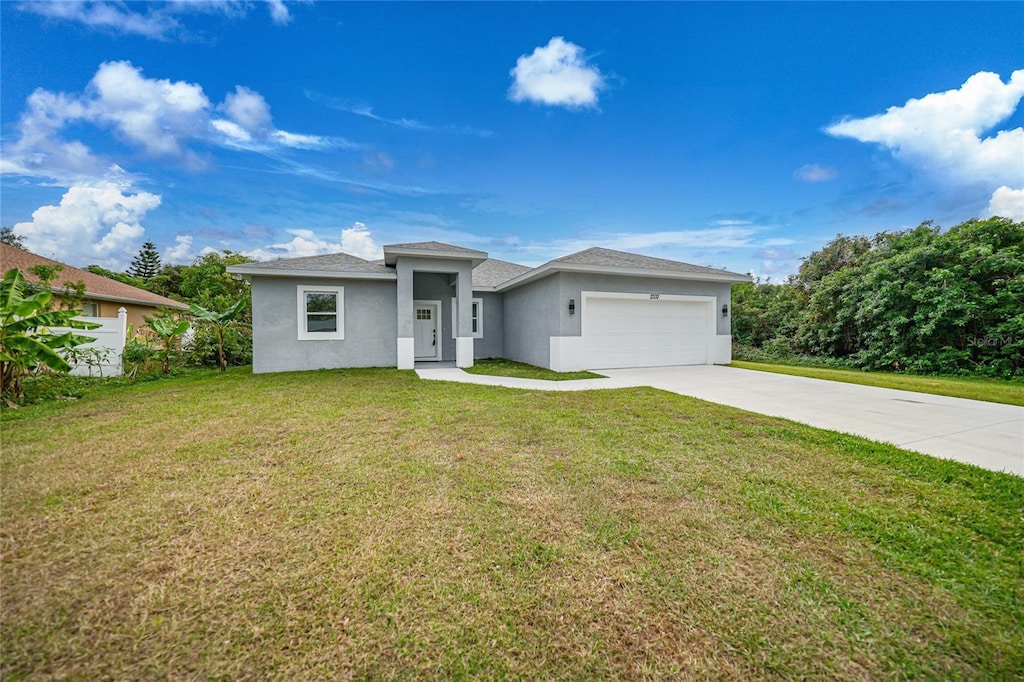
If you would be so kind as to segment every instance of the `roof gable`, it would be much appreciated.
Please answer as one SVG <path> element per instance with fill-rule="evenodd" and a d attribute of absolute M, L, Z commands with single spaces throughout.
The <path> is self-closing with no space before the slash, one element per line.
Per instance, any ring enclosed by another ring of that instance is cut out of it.
<path fill-rule="evenodd" d="M 557 263 L 638 269 L 647 270 L 671 271 L 700 274 L 734 275 L 743 276 L 729 271 L 677 261 L 620 251 L 599 247 L 593 247 L 579 252 L 555 259 L 551 263 Z"/>
<path fill-rule="evenodd" d="M 188 305 L 134 286 L 127 284 L 84 270 L 5 244 L 0 244 L 0 269 L 4 272 L 14 268 L 20 269 L 29 283 L 37 284 L 41 282 L 40 278 L 30 272 L 30 268 L 38 265 L 63 267 L 52 286 L 56 289 L 62 289 L 65 282 L 71 283 L 82 282 L 85 286 L 86 297 L 125 302 L 155 307 L 164 306 L 182 310 L 188 309 Z"/>

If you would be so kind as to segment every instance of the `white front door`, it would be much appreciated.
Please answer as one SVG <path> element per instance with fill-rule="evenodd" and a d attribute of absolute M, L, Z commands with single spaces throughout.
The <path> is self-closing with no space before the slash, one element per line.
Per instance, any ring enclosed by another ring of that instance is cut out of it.
<path fill-rule="evenodd" d="M 436 302 L 414 302 L 414 355 L 416 360 L 439 360 L 441 356 L 440 351 L 440 340 L 438 332 L 439 306 Z"/>

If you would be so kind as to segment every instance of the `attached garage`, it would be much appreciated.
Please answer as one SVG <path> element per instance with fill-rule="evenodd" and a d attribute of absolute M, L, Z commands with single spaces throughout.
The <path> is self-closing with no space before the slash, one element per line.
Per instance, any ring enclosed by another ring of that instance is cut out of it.
<path fill-rule="evenodd" d="M 715 334 L 715 299 L 711 297 L 647 294 L 584 292 L 581 320 L 586 369 L 601 369 L 709 364 L 712 339 Z"/>

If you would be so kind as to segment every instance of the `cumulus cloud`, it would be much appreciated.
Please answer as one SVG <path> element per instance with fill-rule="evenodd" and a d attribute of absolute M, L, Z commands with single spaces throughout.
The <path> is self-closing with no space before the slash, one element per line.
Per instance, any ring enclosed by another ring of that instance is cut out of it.
<path fill-rule="evenodd" d="M 105 176 L 110 163 L 98 158 L 83 142 L 62 139 L 61 134 L 70 124 L 83 123 L 112 128 L 120 139 L 154 157 L 177 158 L 195 168 L 203 163 L 189 145 L 197 142 L 246 149 L 288 148 L 315 149 L 333 145 L 334 141 L 319 136 L 294 133 L 274 128 L 269 106 L 261 94 L 239 85 L 215 108 L 199 84 L 145 77 L 141 69 L 126 61 L 102 63 L 82 94 L 55 93 L 40 88 L 31 95 L 17 125 L 18 135 L 13 142 L 4 145 L 1 172 L 50 178 L 68 186 Z M 227 118 L 213 117 L 215 111 L 223 112 Z"/>
<path fill-rule="evenodd" d="M 126 193 L 126 189 L 114 182 L 91 186 L 72 186 L 63 196 L 59 205 L 42 206 L 33 213 L 32 221 L 14 224 L 14 231 L 25 238 L 26 245 L 32 252 L 76 265 L 98 264 L 111 268 L 123 268 L 137 250 L 145 230 L 141 223 L 146 214 L 160 205 L 161 196 L 146 192 Z"/>
<path fill-rule="evenodd" d="M 350 228 L 343 229 L 341 233 L 341 250 L 352 255 L 368 260 L 375 260 L 383 257 L 383 251 L 373 238 L 370 231 L 364 223 L 356 221 Z"/>
<path fill-rule="evenodd" d="M 164 253 L 163 258 L 164 262 L 171 264 L 186 264 L 192 262 L 196 256 L 193 250 L 193 238 L 189 235 L 177 235 L 175 238 L 175 245 L 167 249 Z"/>
<path fill-rule="evenodd" d="M 863 118 L 846 118 L 826 128 L 828 134 L 881 145 L 891 151 L 895 157 L 935 175 L 942 181 L 962 186 L 987 186 L 990 192 L 999 187 L 1024 188 L 1024 127 L 1000 130 L 986 136 L 993 128 L 1013 115 L 1024 93 L 1024 69 L 1013 72 L 1005 84 L 996 73 L 982 72 L 974 74 L 958 88 L 909 100 L 902 106 L 889 107 L 885 113 Z"/>
<path fill-rule="evenodd" d="M 1016 221 L 1024 221 L 1024 189 L 1015 190 L 1005 186 L 1001 186 L 993 193 L 988 206 L 988 211 L 990 215 L 1003 217 Z"/>
<path fill-rule="evenodd" d="M 90 95 L 82 103 L 84 119 L 111 123 L 125 139 L 143 148 L 154 156 L 179 155 L 181 151 L 179 140 L 198 137 L 206 127 L 205 113 L 211 106 L 201 86 L 187 82 L 145 78 L 141 70 L 123 61 L 103 63 L 90 83 Z"/>
<path fill-rule="evenodd" d="M 597 67 L 588 65 L 583 48 L 560 37 L 553 37 L 546 46 L 537 47 L 530 55 L 523 55 L 518 58 L 515 66 L 510 72 L 514 80 L 508 94 L 510 100 L 517 102 L 529 101 L 550 106 L 560 106 L 572 109 L 598 106 L 598 92 L 606 87 L 605 78 Z"/>
<path fill-rule="evenodd" d="M 244 252 L 244 254 L 257 260 L 262 261 L 286 258 L 310 256 L 337 252 L 339 248 L 338 242 L 331 242 L 321 237 L 311 230 L 305 229 L 291 229 L 285 231 L 293 236 L 291 241 L 274 244 Z"/>
<path fill-rule="evenodd" d="M 230 119 L 250 133 L 255 135 L 266 134 L 271 129 L 272 125 L 269 106 L 262 95 L 246 87 L 238 85 L 234 92 L 227 95 L 221 109 L 226 112 Z"/>
<path fill-rule="evenodd" d="M 834 168 L 823 166 L 816 164 L 806 164 L 798 168 L 794 173 L 794 177 L 804 182 L 813 183 L 827 182 L 837 177 L 837 172 Z"/>

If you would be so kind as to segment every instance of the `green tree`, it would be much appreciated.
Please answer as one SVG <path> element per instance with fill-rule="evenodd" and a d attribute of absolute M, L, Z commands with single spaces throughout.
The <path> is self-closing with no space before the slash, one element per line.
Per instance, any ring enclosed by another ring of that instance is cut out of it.
<path fill-rule="evenodd" d="M 173 354 L 178 338 L 188 330 L 190 325 L 187 320 L 181 319 L 173 315 L 159 315 L 152 317 L 144 317 L 151 331 L 161 338 L 164 347 L 159 351 L 162 362 L 162 372 L 167 375 L 170 371 L 170 360 Z"/>
<path fill-rule="evenodd" d="M 22 250 L 27 250 L 22 237 L 14 233 L 13 229 L 4 225 L 3 227 L 0 227 L 0 243 L 6 244 Z"/>
<path fill-rule="evenodd" d="M 240 299 L 223 312 L 211 311 L 194 304 L 189 304 L 190 311 L 195 318 L 215 330 L 217 336 L 219 367 L 221 371 L 226 371 L 227 364 L 224 350 L 225 332 L 235 321 L 239 313 L 245 308 L 245 301 Z"/>
<path fill-rule="evenodd" d="M 82 310 L 48 310 L 52 293 L 44 289 L 25 297 L 26 281 L 21 270 L 13 269 L 6 273 L 0 285 L 0 386 L 0 395 L 8 402 L 23 397 L 21 379 L 26 374 L 44 366 L 56 372 L 68 372 L 70 367 L 60 352 L 94 340 L 94 338 L 75 334 L 71 331 L 58 334 L 50 331 L 52 327 L 86 330 L 97 328 L 97 324 L 76 319 Z"/>
<path fill-rule="evenodd" d="M 83 269 L 87 271 L 122 283 L 141 288 L 147 288 L 147 282 L 139 277 L 135 277 L 126 273 L 120 273 L 112 271 L 95 264 L 90 264 Z"/>
<path fill-rule="evenodd" d="M 144 281 L 148 280 L 159 272 L 160 268 L 160 258 L 158 252 L 154 243 L 147 241 L 133 260 L 129 268 L 128 272 L 131 276 L 136 277 Z"/>

